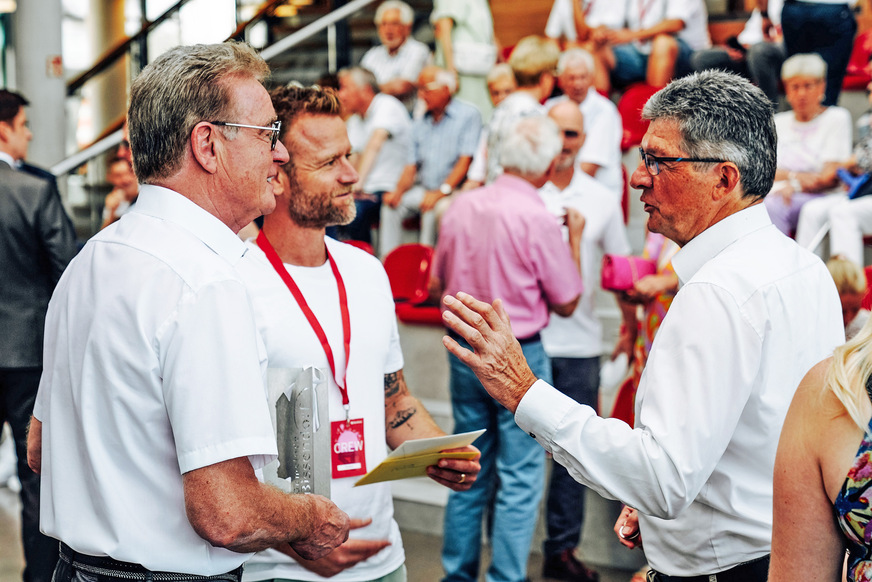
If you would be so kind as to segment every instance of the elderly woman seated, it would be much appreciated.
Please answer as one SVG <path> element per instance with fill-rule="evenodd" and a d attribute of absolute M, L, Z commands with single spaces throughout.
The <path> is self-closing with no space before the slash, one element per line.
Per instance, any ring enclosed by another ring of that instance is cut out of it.
<path fill-rule="evenodd" d="M 776 181 L 771 192 L 764 201 L 773 223 L 788 236 L 795 230 L 801 206 L 810 200 L 829 193 L 837 192 L 839 182 L 836 172 L 839 165 L 851 156 L 852 123 L 850 113 L 842 107 L 827 107 L 822 104 L 826 87 L 826 63 L 816 54 L 798 54 L 786 60 L 782 68 L 782 75 L 787 100 L 793 110 L 776 114 L 775 121 L 778 140 Z"/>

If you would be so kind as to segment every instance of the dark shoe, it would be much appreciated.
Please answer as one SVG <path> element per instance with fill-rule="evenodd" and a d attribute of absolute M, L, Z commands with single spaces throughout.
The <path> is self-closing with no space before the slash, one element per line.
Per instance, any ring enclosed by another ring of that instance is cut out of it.
<path fill-rule="evenodd" d="M 596 572 L 590 569 L 575 557 L 573 549 L 567 549 L 560 553 L 546 558 L 543 565 L 543 577 L 548 579 L 572 582 L 598 582 L 598 576 Z"/>

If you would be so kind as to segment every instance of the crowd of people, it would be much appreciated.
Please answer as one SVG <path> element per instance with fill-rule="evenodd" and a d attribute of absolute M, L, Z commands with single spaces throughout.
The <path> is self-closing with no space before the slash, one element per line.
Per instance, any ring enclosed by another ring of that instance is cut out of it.
<path fill-rule="evenodd" d="M 12 428 L 22 489 L 26 581 L 157 580 L 404 582 L 409 577 L 388 484 L 353 485 L 406 440 L 446 436 L 406 384 L 391 288 L 381 263 L 402 241 L 409 217 L 419 216 L 419 242 L 435 248 L 430 294 L 443 305 L 454 432 L 488 429 L 474 444 L 455 449 L 425 470 L 430 478 L 449 489 L 442 554 L 445 582 L 473 582 L 479 577 L 483 531 L 492 548 L 487 581 L 523 582 L 543 495 L 546 527 L 543 578 L 591 582 L 598 574 L 578 559 L 586 488 L 625 505 L 613 531 L 624 546 L 644 549 L 651 580 L 792 581 L 798 569 L 812 579 L 872 580 L 868 459 L 872 448 L 872 329 L 864 301 L 863 235 L 872 233 L 871 203 L 872 137 L 867 126 L 852 153 L 852 115 L 835 104 L 844 71 L 839 50 L 821 51 L 791 39 L 813 9 L 820 29 L 841 8 L 795 0 L 784 5 L 784 18 L 763 0 L 736 46 L 711 47 L 702 0 L 652 0 L 623 8 L 587 0 L 556 0 L 546 33 L 521 39 L 502 64 L 487 1 L 434 1 L 435 54 L 411 36 L 414 13 L 403 1 L 385 0 L 375 13 L 380 44 L 324 85 L 269 87 L 267 64 L 245 43 L 176 47 L 149 64 L 132 84 L 123 146 L 109 162 L 103 228 L 79 250 L 52 176 L 27 165 L 26 99 L 0 90 L 0 201 L 4 251 L 3 316 L 8 329 L 0 374 L 3 416 Z M 640 80 L 658 89 L 641 113 L 649 123 L 630 182 L 648 215 L 645 255 L 657 269 L 616 295 L 622 318 L 617 346 L 606 346 L 595 306 L 599 259 L 632 253 L 620 204 L 623 192 L 622 125 L 611 91 Z M 268 369 L 317 370 L 326 389 L 328 457 L 329 496 L 290 494 L 269 485 L 266 475 L 286 446 L 279 416 L 295 387 L 276 383 Z M 598 410 L 600 365 L 610 354 L 633 362 L 626 379 L 635 395 L 635 418 L 623 423 Z M 772 115 L 780 95 L 763 62 L 777 62 L 789 110 Z M 341 241 L 374 244 L 370 252 Z M 546 484 L 546 450 L 554 459 Z"/>

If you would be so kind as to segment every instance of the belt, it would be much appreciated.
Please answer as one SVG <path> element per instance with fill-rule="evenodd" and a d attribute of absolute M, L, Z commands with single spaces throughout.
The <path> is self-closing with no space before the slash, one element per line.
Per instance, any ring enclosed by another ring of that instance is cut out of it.
<path fill-rule="evenodd" d="M 62 542 L 60 548 L 60 559 L 69 564 L 73 569 L 95 575 L 147 582 L 178 582 L 219 580 L 221 581 L 240 582 L 242 578 L 242 566 L 233 571 L 223 574 L 211 576 L 202 576 L 184 573 L 152 571 L 139 564 L 118 561 L 109 557 L 93 556 L 79 553 Z"/>
<path fill-rule="evenodd" d="M 687 577 L 675 576 L 669 576 L 650 569 L 648 576 L 648 582 L 763 582 L 767 580 L 770 555 L 766 556 L 740 564 L 727 570 L 714 574 L 700 575 Z"/>
<path fill-rule="evenodd" d="M 541 334 L 538 332 L 530 336 L 523 338 L 516 338 L 518 342 L 522 345 L 524 345 L 541 341 Z M 450 329 L 447 330 L 447 335 L 453 339 L 457 340 L 466 341 L 457 333 Z"/>

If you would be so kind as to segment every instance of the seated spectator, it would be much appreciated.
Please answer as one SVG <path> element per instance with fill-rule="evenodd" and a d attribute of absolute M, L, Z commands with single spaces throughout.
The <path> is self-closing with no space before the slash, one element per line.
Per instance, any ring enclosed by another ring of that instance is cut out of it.
<path fill-rule="evenodd" d="M 511 67 L 508 63 L 501 63 L 494 66 L 486 78 L 489 95 L 493 107 L 497 107 L 506 98 L 517 89 L 517 82 Z"/>
<path fill-rule="evenodd" d="M 113 188 L 104 201 L 102 229 L 116 221 L 131 208 L 139 193 L 139 185 L 130 163 L 127 159 L 115 156 L 109 161 L 107 171 L 106 180 Z"/>
<path fill-rule="evenodd" d="M 541 104 L 552 92 L 555 82 L 554 74 L 559 58 L 559 52 L 554 42 L 539 36 L 529 36 L 520 40 L 512 52 L 509 61 L 519 87 L 503 101 L 495 110 L 488 126 L 487 159 L 487 183 L 491 182 L 503 172 L 496 155 L 491 152 L 497 152 L 503 131 L 521 118 L 543 113 L 544 109 Z"/>
<path fill-rule="evenodd" d="M 839 164 L 848 159 L 851 152 L 852 125 L 850 113 L 841 107 L 827 107 L 822 104 L 825 92 L 827 65 L 818 54 L 793 55 L 785 61 L 781 73 L 787 100 L 793 110 L 776 114 L 775 122 L 778 139 L 776 181 L 764 202 L 774 225 L 789 236 L 796 229 L 800 210 L 807 201 L 837 191 L 838 181 L 837 171 Z"/>
<path fill-rule="evenodd" d="M 843 322 L 845 329 L 846 339 L 849 340 L 856 336 L 870 316 L 870 311 L 862 308 L 862 302 L 868 290 L 868 282 L 864 271 L 861 266 L 846 258 L 839 256 L 827 260 L 827 267 L 836 285 L 842 306 Z"/>
<path fill-rule="evenodd" d="M 845 169 L 859 180 L 866 180 L 865 186 L 857 191 L 834 194 L 809 201 L 800 211 L 796 234 L 797 242 L 809 249 L 820 253 L 821 243 L 829 231 L 830 256 L 840 255 L 859 265 L 864 265 L 864 237 L 872 234 L 872 196 L 868 195 L 872 185 L 872 136 L 869 125 L 871 118 L 867 115 L 858 120 L 860 138 L 852 157 L 845 165 Z"/>
<path fill-rule="evenodd" d="M 781 38 L 765 38 L 762 29 L 762 17 L 759 10 L 755 9 L 751 14 L 742 32 L 736 37 L 731 37 L 725 45 L 697 51 L 692 55 L 691 64 L 694 71 L 710 69 L 719 69 L 731 71 L 746 77 L 758 85 L 777 108 L 779 101 L 779 79 L 778 74 L 786 57 L 786 52 Z M 768 14 L 776 27 L 780 22 L 781 0 L 769 0 Z"/>
<path fill-rule="evenodd" d="M 411 37 L 414 14 L 410 6 L 399 0 L 388 0 L 379 5 L 374 18 L 381 44 L 368 50 L 361 59 L 360 65 L 375 74 L 381 93 L 391 95 L 403 101 L 410 113 L 414 107 L 416 94 L 415 84 L 422 69 L 430 59 L 430 52 L 428 46 Z"/>
<path fill-rule="evenodd" d="M 545 28 L 545 35 L 550 38 L 564 41 L 565 49 L 586 46 L 594 29 L 601 27 L 613 29 L 619 29 L 624 25 L 625 9 L 622 3 L 600 2 L 593 0 L 554 0 Z"/>
<path fill-rule="evenodd" d="M 652 0 L 647 3 L 628 2 L 627 8 L 626 27 L 617 29 L 601 27 L 591 33 L 592 51 L 602 72 L 596 79 L 596 90 L 609 93 L 612 83 L 622 87 L 641 80 L 654 87 L 663 87 L 673 78 L 690 72 L 690 58 L 693 51 L 711 47 L 708 31 L 708 16 L 703 0 Z"/>
<path fill-rule="evenodd" d="M 451 97 L 457 90 L 456 77 L 447 70 L 435 67 L 426 67 L 418 79 L 418 92 L 426 107 L 426 115 L 414 122 L 412 127 L 410 157 L 395 189 L 384 195 L 380 223 L 380 254 L 383 258 L 400 243 L 401 226 L 404 218 L 417 213 L 421 215 L 420 243 L 435 247 L 436 237 L 436 217 L 433 209 L 439 201 L 450 196 L 465 179 L 481 130 L 481 116 L 476 107 Z"/>
<path fill-rule="evenodd" d="M 565 95 L 547 101 L 544 106 L 549 109 L 558 103 L 569 100 L 576 104 L 582 113 L 587 136 L 579 153 L 578 160 L 583 171 L 594 178 L 611 192 L 620 200 L 623 184 L 621 147 L 622 125 L 620 114 L 612 101 L 602 96 L 593 89 L 594 60 L 590 53 L 582 49 L 569 49 L 562 54 L 557 66 L 557 85 Z"/>
<path fill-rule="evenodd" d="M 344 114 L 350 116 L 347 121 L 348 134 L 353 148 L 352 162 L 359 174 L 359 180 L 355 186 L 354 196 L 358 215 L 349 225 L 328 229 L 328 235 L 345 240 L 350 239 L 372 243 L 371 228 L 378 221 L 382 195 L 395 189 L 407 159 L 411 121 L 407 111 L 401 102 L 394 97 L 380 92 L 374 74 L 361 67 L 353 67 L 339 71 L 339 89 L 338 94 Z"/>

